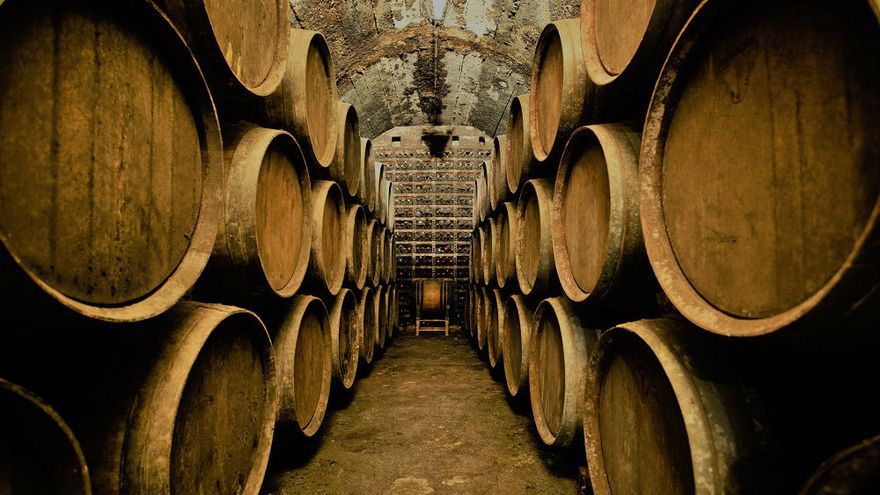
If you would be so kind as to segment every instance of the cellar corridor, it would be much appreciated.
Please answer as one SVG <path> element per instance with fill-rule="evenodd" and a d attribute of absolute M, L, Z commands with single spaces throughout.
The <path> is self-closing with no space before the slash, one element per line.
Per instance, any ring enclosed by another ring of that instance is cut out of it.
<path fill-rule="evenodd" d="M 493 376 L 479 359 L 464 334 L 454 333 L 449 337 L 400 335 L 371 370 L 365 367 L 352 393 L 336 395 L 330 406 L 322 435 L 314 442 L 301 447 L 306 453 L 279 459 L 273 454 L 263 491 L 264 495 L 385 493 L 394 495 L 512 493 L 579 494 L 579 455 L 543 446 L 531 420 L 528 402 L 511 399 L 502 386 L 503 376 Z"/>

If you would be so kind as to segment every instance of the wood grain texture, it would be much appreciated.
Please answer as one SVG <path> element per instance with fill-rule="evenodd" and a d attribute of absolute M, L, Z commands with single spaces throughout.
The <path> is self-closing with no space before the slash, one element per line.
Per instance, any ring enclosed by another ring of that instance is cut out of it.
<path fill-rule="evenodd" d="M 495 368 L 504 361 L 503 347 L 505 324 L 505 299 L 501 291 L 497 289 L 491 290 L 492 304 L 492 310 L 489 316 L 489 321 L 487 337 L 487 351 L 490 368 Z"/>
<path fill-rule="evenodd" d="M 880 172 L 876 166 L 880 131 L 874 118 L 880 108 L 876 87 L 880 81 L 880 63 L 860 48 L 880 42 L 877 17 L 866 1 L 829 8 L 820 2 L 735 5 L 720 0 L 702 4 L 674 48 L 647 120 L 642 153 L 642 215 L 649 258 L 667 295 L 684 315 L 707 330 L 730 335 L 754 335 L 772 332 L 796 322 L 831 322 L 843 314 L 858 313 L 863 298 L 875 291 L 877 263 L 876 244 Z"/>
<path fill-rule="evenodd" d="M 254 96 L 267 96 L 277 89 L 283 78 L 288 59 L 290 10 L 288 2 L 281 0 L 195 0 L 157 0 L 174 23 L 197 53 L 203 68 L 209 77 L 213 90 L 221 100 L 253 101 Z"/>
<path fill-rule="evenodd" d="M 312 296 L 298 295 L 293 300 L 286 315 L 277 332 L 274 343 L 278 365 L 280 404 L 278 422 L 284 426 L 294 425 L 303 436 L 312 437 L 317 433 L 323 422 L 329 398 L 332 373 L 332 359 L 329 317 L 326 307 L 320 299 Z"/>
<path fill-rule="evenodd" d="M 375 158 L 371 140 L 366 138 L 361 138 L 361 143 L 362 171 L 361 182 L 362 186 L 359 192 L 360 198 L 368 213 L 374 213 L 377 206 L 375 174 Z"/>
<path fill-rule="evenodd" d="M 505 163 L 505 173 L 509 194 L 516 195 L 524 182 L 532 177 L 535 160 L 530 134 L 531 130 L 530 121 L 530 93 L 514 97 L 510 104 L 507 128 L 508 159 Z"/>
<path fill-rule="evenodd" d="M 372 287 L 376 287 L 380 282 L 383 240 L 380 223 L 376 220 L 372 218 L 367 225 L 369 251 L 367 253 L 369 269 L 367 280 Z"/>
<path fill-rule="evenodd" d="M 361 141 L 359 119 L 356 107 L 344 102 L 338 103 L 336 148 L 334 158 L 329 170 L 331 179 L 339 183 L 347 197 L 354 197 L 359 193 L 362 173 Z"/>
<path fill-rule="evenodd" d="M 379 318 L 376 311 L 377 307 L 375 303 L 376 293 L 375 289 L 366 286 L 360 293 L 358 308 L 359 317 L 362 323 L 361 340 L 359 341 L 360 355 L 366 364 L 370 364 L 374 359 L 378 329 Z"/>
<path fill-rule="evenodd" d="M 582 411 L 587 362 L 597 339 L 596 330 L 586 328 L 565 297 L 547 298 L 539 304 L 534 315 L 529 354 L 529 385 L 531 405 L 536 427 L 543 442 L 548 445 L 561 447 L 570 446 L 581 429 L 583 420 Z"/>
<path fill-rule="evenodd" d="M 262 119 L 270 125 L 286 129 L 296 137 L 311 165 L 319 169 L 329 168 L 335 156 L 338 133 L 338 99 L 335 75 L 335 68 L 330 50 L 324 38 L 320 33 L 299 29 L 291 29 L 289 33 L 289 57 L 283 79 L 279 87 L 262 100 L 257 112 Z"/>
<path fill-rule="evenodd" d="M 518 227 L 515 260 L 517 278 L 521 292 L 525 295 L 535 294 L 543 294 L 558 285 L 552 245 L 551 226 L 553 184 L 545 179 L 532 179 L 526 183 L 522 190 L 517 208 L 517 221 Z"/>
<path fill-rule="evenodd" d="M 494 137 L 493 144 L 492 181 L 490 191 L 490 201 L 492 210 L 496 212 L 500 205 L 507 201 L 510 196 L 507 184 L 507 161 L 509 161 L 509 147 L 506 135 L 499 135 Z"/>
<path fill-rule="evenodd" d="M 346 273 L 345 280 L 348 285 L 359 290 L 363 288 L 367 278 L 368 270 L 369 239 L 365 212 L 363 207 L 358 204 L 347 206 L 345 233 L 346 237 L 345 247 Z"/>
<path fill-rule="evenodd" d="M 167 21 L 151 6 L 121 2 L 110 6 L 82 1 L 58 2 L 5 2 L 0 20 L 0 61 L 5 68 L 0 75 L 0 192 L 0 237 L 14 267 L 3 267 L 4 279 L 19 269 L 60 304 L 91 317 L 116 321 L 142 320 L 170 308 L 191 286 L 205 266 L 217 228 L 223 165 L 219 128 L 208 90 L 191 53 Z"/>
<path fill-rule="evenodd" d="M 495 264 L 496 281 L 499 288 L 509 290 L 515 290 L 517 283 L 515 261 L 516 246 L 518 227 L 518 219 L 515 202 L 505 202 L 498 208 L 493 239 L 493 260 Z"/>
<path fill-rule="evenodd" d="M 534 310 L 523 296 L 516 294 L 507 298 L 504 308 L 505 313 L 503 322 L 504 326 L 502 343 L 504 372 L 508 392 L 515 398 L 528 383 L 529 361 Z"/>
<path fill-rule="evenodd" d="M 345 275 L 346 261 L 344 244 L 348 240 L 345 234 L 346 216 L 345 205 L 342 190 L 336 182 L 320 180 L 312 182 L 312 205 L 311 218 L 312 228 L 311 255 L 309 261 L 309 274 L 312 280 L 318 282 L 319 288 L 331 295 L 337 295 L 342 286 Z"/>
<path fill-rule="evenodd" d="M 358 316 L 358 300 L 354 292 L 347 288 L 343 288 L 334 300 L 329 313 L 331 344 L 332 373 L 337 382 L 346 390 L 351 389 L 354 384 L 357 373 L 363 329 L 361 320 Z"/>
<path fill-rule="evenodd" d="M 0 378 L 0 446 L 0 493 L 37 493 L 49 495 L 90 495 L 92 491 L 89 473 L 85 458 L 79 443 L 68 425 L 50 405 L 24 388 Z"/>
<path fill-rule="evenodd" d="M 484 285 L 491 286 L 496 284 L 495 267 L 495 263 L 493 255 L 494 239 L 497 234 L 496 220 L 490 217 L 480 230 L 481 239 L 480 246 L 482 251 L 480 259 L 482 267 L 482 272 L 481 279 Z"/>

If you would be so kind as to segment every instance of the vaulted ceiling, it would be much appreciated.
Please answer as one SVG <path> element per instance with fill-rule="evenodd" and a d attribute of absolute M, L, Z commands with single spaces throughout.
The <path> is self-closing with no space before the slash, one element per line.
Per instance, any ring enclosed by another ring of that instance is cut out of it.
<path fill-rule="evenodd" d="M 470 125 L 491 136 L 505 132 L 507 108 L 512 97 L 528 91 L 533 52 L 543 26 L 552 20 L 578 16 L 578 0 L 291 0 L 293 26 L 323 32 L 333 51 L 340 97 L 359 108 L 362 135 L 373 138 L 393 127 L 417 125 Z"/>

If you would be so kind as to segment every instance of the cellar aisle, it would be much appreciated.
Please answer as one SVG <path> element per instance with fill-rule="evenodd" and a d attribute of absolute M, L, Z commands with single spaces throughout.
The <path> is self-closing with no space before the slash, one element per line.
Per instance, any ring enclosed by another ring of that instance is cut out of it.
<path fill-rule="evenodd" d="M 274 453 L 263 491 L 265 495 L 302 494 L 386 494 L 395 495 L 519 493 L 574 494 L 583 492 L 578 460 L 583 458 L 583 449 L 567 452 L 544 448 L 531 421 L 528 402 L 511 400 L 502 387 L 502 383 L 491 375 L 463 335 L 454 334 L 449 337 L 404 335 L 397 337 L 372 369 L 361 375 L 352 394 L 346 398 L 336 390 L 321 437 L 316 441 L 281 454 Z"/>

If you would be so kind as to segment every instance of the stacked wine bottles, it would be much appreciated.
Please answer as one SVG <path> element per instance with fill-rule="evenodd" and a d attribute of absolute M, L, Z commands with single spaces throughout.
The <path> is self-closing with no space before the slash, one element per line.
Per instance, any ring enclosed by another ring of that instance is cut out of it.
<path fill-rule="evenodd" d="M 583 442 L 594 493 L 872 493 L 878 485 L 879 408 L 866 392 L 880 375 L 878 338 L 880 269 L 877 228 L 880 211 L 880 128 L 874 116 L 880 108 L 880 59 L 871 55 L 880 44 L 880 10 L 874 0 L 831 5 L 820 1 L 736 2 L 726 0 L 635 2 L 582 0 L 580 18 L 548 23 L 536 45 L 530 92 L 512 100 L 506 136 L 497 136 L 494 160 L 485 164 L 475 187 L 468 323 L 473 341 L 492 369 L 502 365 L 508 393 L 527 396 L 541 441 L 562 448 Z"/>
<path fill-rule="evenodd" d="M 332 393 L 354 387 L 360 361 L 373 362 L 395 333 L 395 280 L 392 186 L 374 160 L 369 140 L 361 137 L 356 108 L 338 100 L 332 55 L 321 33 L 290 28 L 288 1 L 224 3 L 174 0 L 8 0 L 0 3 L 0 242 L 0 290 L 4 311 L 0 350 L 0 493 L 259 493 L 272 446 L 318 434 Z"/>

